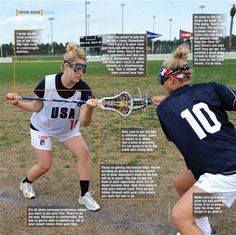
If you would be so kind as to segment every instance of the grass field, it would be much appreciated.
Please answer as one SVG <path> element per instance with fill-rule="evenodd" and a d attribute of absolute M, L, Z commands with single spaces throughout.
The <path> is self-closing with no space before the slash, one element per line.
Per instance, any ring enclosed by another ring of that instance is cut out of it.
<path fill-rule="evenodd" d="M 89 146 L 93 163 L 93 169 L 91 186 L 96 192 L 96 196 L 102 207 L 102 211 L 96 216 L 88 215 L 85 225 L 86 229 L 70 228 L 61 228 L 61 234 L 84 234 L 128 234 L 151 234 L 156 235 L 175 234 L 175 230 L 170 219 L 170 208 L 178 198 L 172 183 L 174 176 L 178 174 L 180 170 L 184 168 L 184 163 L 182 157 L 173 144 L 167 141 L 161 129 L 157 119 L 154 106 L 149 106 L 145 115 L 141 110 L 133 112 L 128 118 L 122 118 L 113 112 L 95 110 L 92 123 L 89 127 L 81 131 Z M 14 90 L 14 64 L 0 64 L 0 91 L 1 109 L 0 124 L 1 176 L 1 192 L 9 193 L 17 198 L 21 196 L 18 187 L 19 181 L 24 175 L 28 168 L 35 163 L 34 154 L 30 146 L 29 125 L 30 114 L 14 108 L 5 101 L 5 94 Z M 131 201 L 99 200 L 98 185 L 99 173 L 98 168 L 100 163 L 107 164 L 151 165 L 160 167 L 158 178 L 158 188 L 155 195 L 161 199 L 157 201 Z M 55 141 L 53 149 L 54 155 L 53 169 L 39 180 L 35 188 L 39 198 L 36 203 L 40 204 L 40 200 L 48 200 L 61 204 L 77 206 L 76 199 L 79 189 L 78 179 L 75 172 L 76 160 L 71 154 Z M 112 78 L 107 75 L 102 64 L 97 62 L 89 62 L 88 67 L 88 72 L 84 78 L 98 98 L 111 95 L 115 92 L 128 91 L 133 95 L 139 95 L 138 88 L 142 91 L 142 94 L 151 97 L 155 95 L 166 95 L 158 81 L 157 77 L 162 61 L 148 61 L 148 78 Z M 25 216 L 23 211 L 24 203 L 0 198 L 0 205 L 2 209 L 0 220 L 2 224 L 0 234 L 58 234 L 59 230 L 55 228 L 28 228 L 24 226 Z M 52 60 L 43 62 L 16 62 L 16 90 L 19 95 L 33 95 L 32 91 L 38 82 L 47 74 L 53 74 L 59 72 L 61 63 Z M 157 154 L 121 154 L 119 148 L 120 138 L 120 128 L 152 128 L 157 130 Z M 236 88 L 236 60 L 226 60 L 222 66 L 210 67 L 193 67 L 193 74 L 192 83 L 217 81 Z M 236 234 L 236 209 L 235 204 L 232 210 L 225 210 L 223 214 L 210 218 L 217 230 L 219 235 L 229 235 Z M 236 125 L 236 115 L 229 113 L 230 120 Z M 8 208 L 14 208 L 14 213 Z M 102 78 L 105 74 L 108 78 Z M 107 220 L 109 214 L 111 219 Z"/>
<path fill-rule="evenodd" d="M 39 81 L 45 74 L 49 74 L 59 72 L 61 63 L 59 57 L 55 57 L 55 60 L 52 59 L 48 60 L 44 56 L 43 60 L 37 61 L 34 57 L 34 61 L 24 59 L 24 62 L 20 61 L 16 61 L 16 79 L 18 82 L 31 83 L 33 84 Z M 234 83 L 235 69 L 236 64 L 235 60 L 225 60 L 223 65 L 219 66 L 209 67 L 194 67 L 193 83 L 200 82 L 211 81 L 215 81 L 227 83 L 232 84 Z M 12 82 L 13 78 L 14 64 L 12 63 L 2 63 L 0 66 L 0 78 L 1 83 Z M 89 62 L 86 77 L 97 76 L 106 76 L 109 78 L 108 74 L 105 70 L 104 65 L 100 62 Z M 162 62 L 163 61 L 148 61 L 148 78 L 156 78 L 157 75 Z"/>

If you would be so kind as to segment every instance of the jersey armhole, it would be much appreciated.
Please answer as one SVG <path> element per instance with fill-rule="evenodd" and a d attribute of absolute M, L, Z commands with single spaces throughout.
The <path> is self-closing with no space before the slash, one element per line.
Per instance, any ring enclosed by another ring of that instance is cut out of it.
<path fill-rule="evenodd" d="M 236 94 L 234 93 L 230 87 L 226 86 L 233 95 L 234 97 L 233 105 L 232 106 L 232 110 L 234 110 L 235 112 L 236 98 Z"/>

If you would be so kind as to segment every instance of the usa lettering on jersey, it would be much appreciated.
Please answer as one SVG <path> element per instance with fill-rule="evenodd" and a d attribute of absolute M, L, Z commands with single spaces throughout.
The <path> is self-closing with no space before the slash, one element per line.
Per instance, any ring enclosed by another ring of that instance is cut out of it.
<path fill-rule="evenodd" d="M 75 115 L 75 109 L 71 108 L 63 107 L 52 107 L 51 114 L 51 118 L 56 119 L 54 118 L 70 119 L 74 119 Z"/>

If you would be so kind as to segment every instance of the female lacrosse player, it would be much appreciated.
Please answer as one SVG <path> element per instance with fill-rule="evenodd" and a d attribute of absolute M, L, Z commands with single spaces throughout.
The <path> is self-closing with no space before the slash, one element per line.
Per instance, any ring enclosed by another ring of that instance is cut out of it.
<path fill-rule="evenodd" d="M 183 155 L 187 168 L 191 171 L 183 171 L 178 179 L 180 183 L 184 183 L 183 188 L 177 187 L 181 196 L 179 200 L 175 205 L 172 211 L 172 217 L 177 229 L 181 235 L 190 235 L 211 234 L 212 232 L 208 222 L 203 226 L 196 221 L 192 213 L 193 193 L 223 193 L 226 199 L 222 201 L 226 206 L 230 207 L 236 199 L 236 133 L 233 125 L 229 121 L 225 111 L 236 110 L 236 92 L 230 88 L 218 83 L 206 83 L 194 85 L 189 84 L 192 73 L 187 61 L 188 49 L 182 46 L 176 49 L 171 58 L 163 63 L 159 76 L 161 84 L 165 90 L 170 95 L 166 98 L 157 96 L 153 98 L 153 103 L 157 105 L 157 114 L 161 124 L 162 128 L 168 139 L 174 143 Z"/>
<path fill-rule="evenodd" d="M 80 132 L 80 124 L 86 128 L 91 121 L 93 109 L 96 105 L 96 100 L 92 98 L 92 93 L 90 87 L 80 78 L 86 70 L 86 56 L 83 50 L 72 43 L 67 46 L 67 51 L 64 56 L 63 69 L 63 73 L 48 75 L 38 84 L 34 91 L 37 96 L 41 98 L 61 99 L 82 100 L 87 100 L 86 104 L 79 106 L 75 103 L 55 102 L 44 102 L 36 100 L 32 102 L 25 102 L 21 100 L 15 95 L 11 94 L 7 94 L 7 98 L 11 104 L 26 111 L 33 112 L 30 125 L 31 138 L 31 142 L 37 157 L 37 164 L 31 167 L 20 184 L 20 188 L 26 198 L 35 198 L 35 193 L 31 184 L 50 169 L 52 162 L 52 137 L 54 137 L 76 155 L 77 159 L 77 169 L 80 180 L 81 193 L 78 200 L 80 204 L 83 204 L 89 210 L 95 211 L 100 209 L 99 205 L 92 197 L 88 190 L 89 189 L 90 171 L 91 164 L 88 147 Z"/>

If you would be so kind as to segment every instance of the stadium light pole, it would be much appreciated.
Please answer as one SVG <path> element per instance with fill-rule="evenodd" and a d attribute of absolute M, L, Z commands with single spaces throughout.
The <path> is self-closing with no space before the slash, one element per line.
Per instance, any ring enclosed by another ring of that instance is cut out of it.
<path fill-rule="evenodd" d="M 56 19 L 53 17 L 48 18 L 49 22 L 50 20 L 51 30 L 51 55 L 55 54 L 54 53 L 53 44 L 53 30 L 52 21 Z"/>
<path fill-rule="evenodd" d="M 122 35 L 124 31 L 124 8 L 125 4 L 123 3 L 121 4 L 122 10 Z"/>
<path fill-rule="evenodd" d="M 1 44 L 1 57 L 3 57 L 3 47 L 2 49 L 3 44 Z"/>
<path fill-rule="evenodd" d="M 85 35 L 86 37 L 88 32 L 87 31 L 87 14 L 88 16 L 87 11 L 87 5 L 91 3 L 90 1 L 85 0 Z"/>
<path fill-rule="evenodd" d="M 201 10 L 201 14 L 203 14 L 203 9 L 207 6 L 203 5 L 200 5 L 199 7 Z"/>
<path fill-rule="evenodd" d="M 233 4 L 231 9 L 230 12 L 231 19 L 230 23 L 230 27 L 229 42 L 229 52 L 231 52 L 232 44 L 233 29 L 233 20 L 236 13 L 236 9 L 235 4 Z"/>
<path fill-rule="evenodd" d="M 170 25 L 169 38 L 170 41 L 171 39 L 171 24 L 173 19 L 169 19 Z"/>
<path fill-rule="evenodd" d="M 48 35 L 48 53 L 50 56 L 50 35 L 48 33 L 47 37 Z"/>
<path fill-rule="evenodd" d="M 87 14 L 87 34 L 89 37 L 89 18 L 92 16 L 89 14 Z"/>
<path fill-rule="evenodd" d="M 156 16 L 153 16 L 153 32 L 155 32 L 155 22 Z"/>

